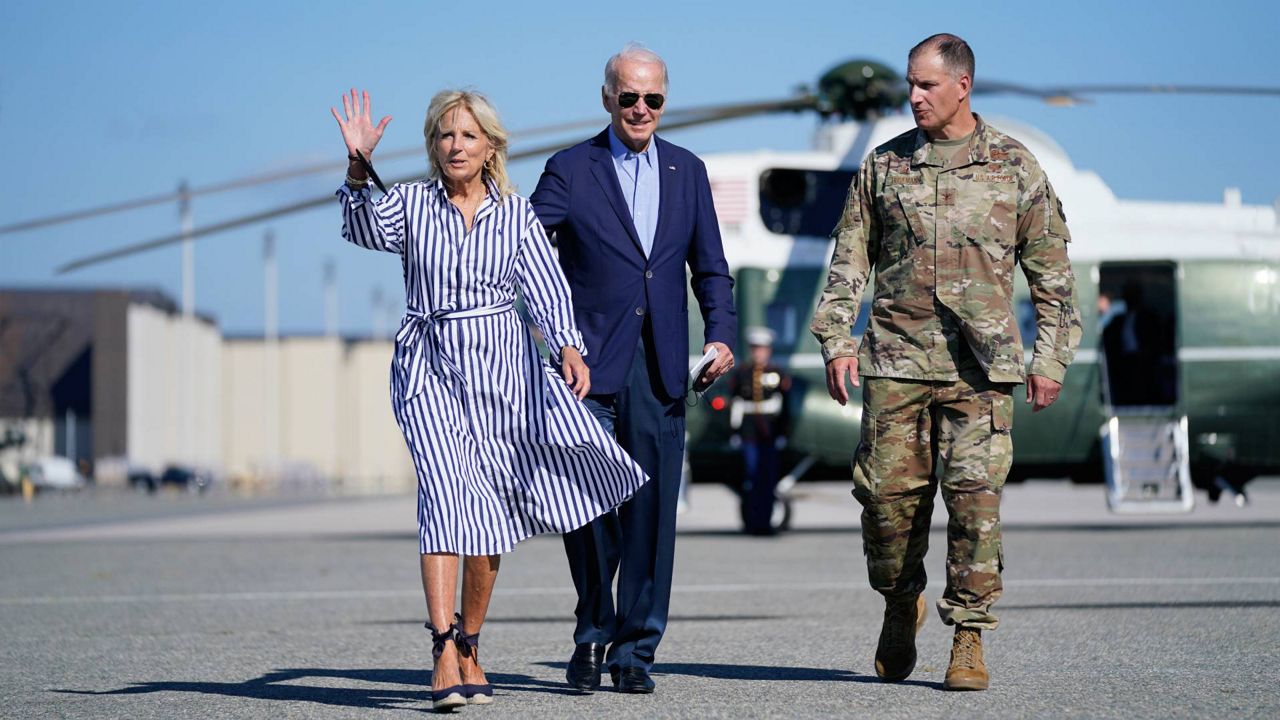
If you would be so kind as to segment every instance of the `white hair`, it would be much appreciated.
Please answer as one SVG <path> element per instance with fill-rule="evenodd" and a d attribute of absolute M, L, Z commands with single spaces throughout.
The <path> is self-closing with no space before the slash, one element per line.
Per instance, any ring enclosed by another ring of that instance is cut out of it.
<path fill-rule="evenodd" d="M 657 54 L 637 42 L 628 42 L 621 51 L 611 57 L 607 62 L 605 68 L 605 88 L 611 95 L 617 91 L 618 79 L 618 66 L 622 61 L 627 60 L 644 63 L 660 64 L 662 70 L 663 88 L 664 93 L 668 92 L 669 86 L 666 62 Z"/>

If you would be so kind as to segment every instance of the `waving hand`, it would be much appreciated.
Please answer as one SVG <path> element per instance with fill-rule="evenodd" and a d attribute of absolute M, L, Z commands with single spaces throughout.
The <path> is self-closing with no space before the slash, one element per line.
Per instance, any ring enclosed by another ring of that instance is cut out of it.
<path fill-rule="evenodd" d="M 349 155 L 354 155 L 358 149 L 366 158 L 370 158 L 374 149 L 382 137 L 384 130 L 391 120 L 391 116 L 384 116 L 375 127 L 372 123 L 369 93 L 365 90 L 360 96 L 353 87 L 349 95 L 343 94 L 342 101 L 344 111 L 341 116 L 336 109 L 331 107 L 331 112 L 338 123 Z"/>

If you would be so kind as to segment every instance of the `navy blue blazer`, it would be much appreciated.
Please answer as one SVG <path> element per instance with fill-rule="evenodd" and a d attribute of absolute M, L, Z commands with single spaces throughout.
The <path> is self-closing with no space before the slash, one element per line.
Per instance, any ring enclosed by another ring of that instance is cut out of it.
<path fill-rule="evenodd" d="M 651 255 L 646 259 L 619 184 L 606 130 L 595 137 L 551 156 L 530 200 L 548 235 L 555 233 L 560 262 L 571 288 L 576 323 L 584 337 L 593 393 L 615 393 L 625 385 L 646 315 L 651 323 L 660 376 L 666 393 L 673 398 L 683 396 L 687 387 L 689 360 L 688 303 L 685 267 L 691 271 L 690 285 L 699 304 L 705 327 L 704 342 L 721 342 L 733 349 L 737 334 L 737 319 L 732 296 L 733 280 L 728 271 L 705 165 L 693 153 L 656 137 L 660 177 L 659 215 Z"/>

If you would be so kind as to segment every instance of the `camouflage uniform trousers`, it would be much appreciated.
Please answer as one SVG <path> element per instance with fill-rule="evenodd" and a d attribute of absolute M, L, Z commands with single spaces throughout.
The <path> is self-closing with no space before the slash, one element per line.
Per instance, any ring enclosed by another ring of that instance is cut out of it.
<path fill-rule="evenodd" d="M 863 505 L 862 530 L 871 586 L 887 598 L 912 598 L 926 588 L 924 563 L 935 496 L 939 483 L 949 513 L 946 591 L 936 605 L 945 624 L 993 630 L 999 622 L 990 607 L 1001 597 L 1003 561 L 999 507 L 1004 482 L 1012 463 L 1011 425 L 1013 412 L 1012 383 L 990 383 L 975 362 L 961 362 L 958 382 L 917 381 L 864 376 L 862 438 L 853 463 L 854 497 Z"/>

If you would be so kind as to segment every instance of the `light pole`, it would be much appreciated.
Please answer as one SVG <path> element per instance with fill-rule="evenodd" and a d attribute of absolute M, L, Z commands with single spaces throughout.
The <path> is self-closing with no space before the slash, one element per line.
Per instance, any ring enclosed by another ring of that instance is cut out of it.
<path fill-rule="evenodd" d="M 266 474 L 274 478 L 278 475 L 280 462 L 280 399 L 279 376 L 278 281 L 275 254 L 275 235 L 269 228 L 264 234 L 263 247 L 264 279 L 264 359 L 263 380 L 265 407 L 264 449 Z"/>
<path fill-rule="evenodd" d="M 323 273 L 324 291 L 324 321 L 325 335 L 330 338 L 336 338 L 338 334 L 338 300 L 336 284 L 336 268 L 333 258 L 325 260 Z"/>

